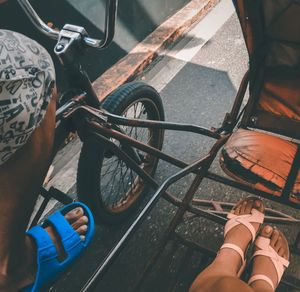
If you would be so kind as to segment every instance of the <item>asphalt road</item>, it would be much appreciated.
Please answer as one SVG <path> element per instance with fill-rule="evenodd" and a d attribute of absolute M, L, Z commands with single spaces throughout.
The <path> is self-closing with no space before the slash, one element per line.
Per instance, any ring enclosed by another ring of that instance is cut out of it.
<path fill-rule="evenodd" d="M 203 38 L 197 34 L 203 22 L 198 24 L 178 43 L 171 49 L 163 53 L 159 61 L 148 70 L 141 78 L 158 89 L 162 97 L 166 114 L 166 120 L 171 121 L 192 123 L 209 127 L 215 127 L 220 126 L 226 112 L 230 110 L 232 104 L 240 82 L 247 68 L 247 55 L 237 18 L 229 8 L 223 16 L 224 26 L 221 19 L 217 19 L 221 28 L 216 27 Z M 161 199 L 107 273 L 99 283 L 95 291 L 116 292 L 126 292 L 131 290 L 147 261 L 157 245 L 176 209 Z M 117 226 L 97 226 L 95 241 L 87 251 L 57 283 L 52 287 L 50 291 L 79 291 L 104 258 L 112 246 L 116 243 L 132 220 Z M 168 246 L 165 253 L 161 257 L 159 263 L 139 291 L 174 291 L 169 289 L 175 279 L 179 279 L 176 291 L 185 291 L 195 275 L 199 270 L 199 254 L 193 254 L 185 264 L 185 268 L 178 275 L 178 264 L 183 256 L 184 249 L 180 247 Z M 173 132 L 167 132 L 165 137 L 164 148 L 166 152 L 190 162 L 204 155 L 210 148 L 212 141 L 202 136 Z M 217 251 L 222 241 L 222 226 L 210 222 L 204 219 L 190 221 L 180 230 L 186 237 L 197 241 Z M 197 192 L 197 197 L 201 198 L 235 202 L 247 194 L 236 190 L 205 180 Z M 178 169 L 165 163 L 160 163 L 156 175 L 158 181 L 162 182 Z M 173 193 L 181 196 L 187 188 L 193 177 L 188 176 L 170 189 Z M 267 205 L 293 215 L 300 217 L 295 210 L 266 200 Z M 299 276 L 300 270 L 299 258 L 294 257 L 288 273 Z M 288 234 L 291 240 L 295 235 L 295 228 L 284 227 L 284 231 Z M 75 155 L 80 146 L 75 141 L 66 151 L 71 151 Z M 64 188 L 70 193 L 75 193 L 76 189 L 70 181 Z M 221 173 L 217 160 L 213 167 L 213 171 Z M 75 170 L 70 168 L 64 171 L 69 178 Z M 206 20 L 216 19 L 208 15 Z"/>

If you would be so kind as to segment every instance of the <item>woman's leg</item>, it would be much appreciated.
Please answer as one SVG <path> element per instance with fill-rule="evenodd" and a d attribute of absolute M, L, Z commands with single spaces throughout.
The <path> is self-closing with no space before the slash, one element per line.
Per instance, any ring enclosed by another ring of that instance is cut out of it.
<path fill-rule="evenodd" d="M 241 256 L 234 250 L 228 248 L 224 248 L 219 251 L 213 263 L 197 276 L 190 289 L 190 292 L 211 291 L 211 292 L 220 291 L 238 291 L 236 292 L 245 291 L 253 291 L 250 287 L 238 278 L 237 274 L 242 264 Z M 251 233 L 244 225 L 240 224 L 229 231 L 225 237 L 224 243 L 229 243 L 237 245 L 245 252 L 252 238 Z M 261 212 L 264 212 L 264 206 L 260 200 L 251 198 L 248 198 L 238 203 L 233 211 L 235 215 L 242 215 L 251 213 L 252 208 L 254 208 Z M 251 223 L 256 231 L 259 229 L 260 223 Z"/>

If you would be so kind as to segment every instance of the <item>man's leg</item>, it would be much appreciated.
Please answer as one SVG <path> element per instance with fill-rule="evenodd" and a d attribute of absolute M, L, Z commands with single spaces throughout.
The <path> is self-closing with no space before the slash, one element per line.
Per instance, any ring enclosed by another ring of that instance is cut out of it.
<path fill-rule="evenodd" d="M 55 99 L 53 98 L 48 107 L 46 115 L 39 127 L 33 133 L 29 141 L 12 156 L 11 159 L 0 167 L 0 204 L 1 208 L 0 217 L 0 232 L 1 236 L 0 245 L 0 291 L 15 291 L 33 282 L 35 277 L 36 267 L 36 259 L 35 246 L 33 242 L 25 233 L 28 223 L 39 193 L 40 188 L 49 166 L 49 160 L 54 137 L 55 119 Z M 80 208 L 72 211 L 65 216 L 80 235 L 84 235 L 87 229 L 88 218 L 83 215 L 83 210 Z M 59 239 L 52 228 L 47 227 L 47 230 L 54 241 L 60 253 L 62 253 L 59 242 Z"/>

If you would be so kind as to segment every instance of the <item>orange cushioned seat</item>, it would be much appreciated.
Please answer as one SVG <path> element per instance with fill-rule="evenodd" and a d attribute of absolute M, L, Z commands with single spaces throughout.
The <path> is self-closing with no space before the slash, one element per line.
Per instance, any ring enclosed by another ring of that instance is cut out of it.
<path fill-rule="evenodd" d="M 297 144 L 283 139 L 279 137 L 256 131 L 242 129 L 238 129 L 229 139 L 223 148 L 220 160 L 223 170 L 229 175 L 238 180 L 256 187 L 258 189 L 270 192 L 279 197 L 284 186 L 297 150 Z M 292 191 L 292 197 L 293 201 L 300 198 L 300 170 Z"/>

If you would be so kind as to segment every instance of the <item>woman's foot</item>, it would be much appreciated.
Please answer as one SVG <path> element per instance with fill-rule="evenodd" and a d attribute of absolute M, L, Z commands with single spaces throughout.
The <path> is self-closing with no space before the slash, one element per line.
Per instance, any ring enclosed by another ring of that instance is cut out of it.
<path fill-rule="evenodd" d="M 264 238 L 269 239 L 269 244 L 275 252 L 275 257 L 279 256 L 283 258 L 283 262 L 289 259 L 289 248 L 288 243 L 285 237 L 282 232 L 277 229 L 267 225 L 262 230 L 259 235 Z M 261 255 L 256 255 L 253 259 L 253 264 L 252 273 L 250 279 L 254 276 L 261 275 L 270 279 L 275 289 L 278 285 L 280 281 L 278 276 L 282 277 L 277 272 L 274 264 L 271 259 L 267 256 Z M 249 285 L 256 291 L 274 291 L 271 284 L 268 283 L 268 280 L 256 280 Z M 255 246 L 254 253 L 261 250 L 260 247 Z M 283 272 L 284 271 L 284 267 L 282 266 L 278 268 Z M 276 261 L 281 259 L 277 258 Z"/>
<path fill-rule="evenodd" d="M 239 272 L 242 265 L 243 261 L 240 254 L 235 250 L 226 247 L 227 244 L 231 245 L 235 245 L 240 248 L 243 254 L 245 254 L 248 248 L 249 244 L 253 239 L 253 236 L 250 230 L 244 224 L 240 223 L 230 229 L 225 235 L 224 244 L 218 254 L 217 259 L 223 258 L 221 259 L 227 262 L 227 266 L 230 271 L 235 275 Z M 240 218 L 235 216 L 235 220 L 239 221 L 243 221 L 243 215 L 250 215 L 253 209 L 255 209 L 260 212 L 261 223 L 253 222 L 250 223 L 254 229 L 253 231 L 255 235 L 258 231 L 263 219 L 263 215 L 265 207 L 263 203 L 259 198 L 249 197 L 239 202 L 233 209 L 230 213 L 236 216 L 241 216 Z M 225 227 L 228 226 L 229 221 Z M 229 217 L 233 217 L 231 214 Z"/>
<path fill-rule="evenodd" d="M 11 256 L 8 264 L 6 273 L 0 275 L 0 291 L 15 291 L 19 290 L 23 287 L 27 286 L 34 282 L 37 269 L 36 250 L 36 246 L 34 240 L 30 237 L 26 235 L 26 241 L 25 246 L 22 257 L 23 261 L 20 260 L 20 257 L 16 258 L 13 255 Z M 85 235 L 87 231 L 88 227 L 88 217 L 84 215 L 84 210 L 80 207 L 78 207 L 65 214 L 65 217 L 75 231 L 79 234 L 82 241 L 86 240 L 85 239 Z M 66 255 L 62 246 L 60 237 L 54 229 L 53 227 L 49 226 L 45 228 L 56 247 L 58 256 L 58 260 L 61 261 L 66 257 Z"/>
<path fill-rule="evenodd" d="M 223 281 L 231 285 L 229 292 L 231 288 L 236 287 L 235 284 L 240 288 L 234 291 L 249 291 L 249 286 L 236 277 L 241 268 L 243 263 L 240 254 L 235 250 L 231 248 L 225 248 L 224 244 L 232 246 L 233 245 L 237 246 L 244 255 L 252 239 L 252 234 L 246 226 L 236 220 L 242 220 L 246 221 L 253 213 L 253 209 L 259 211 L 259 220 L 254 220 L 262 222 L 263 221 L 264 205 L 262 201 L 256 198 L 246 198 L 236 204 L 228 217 L 235 217 L 227 222 L 225 226 L 227 230 L 225 237 L 223 246 L 218 253 L 214 261 L 203 271 L 196 278 L 190 288 L 190 292 L 207 291 L 220 291 L 219 286 L 223 286 L 222 291 L 229 291 L 224 288 Z M 260 227 L 261 223 L 249 223 L 249 220 L 247 224 L 251 225 L 254 233 L 256 234 Z M 230 282 L 226 280 L 231 279 Z"/>

